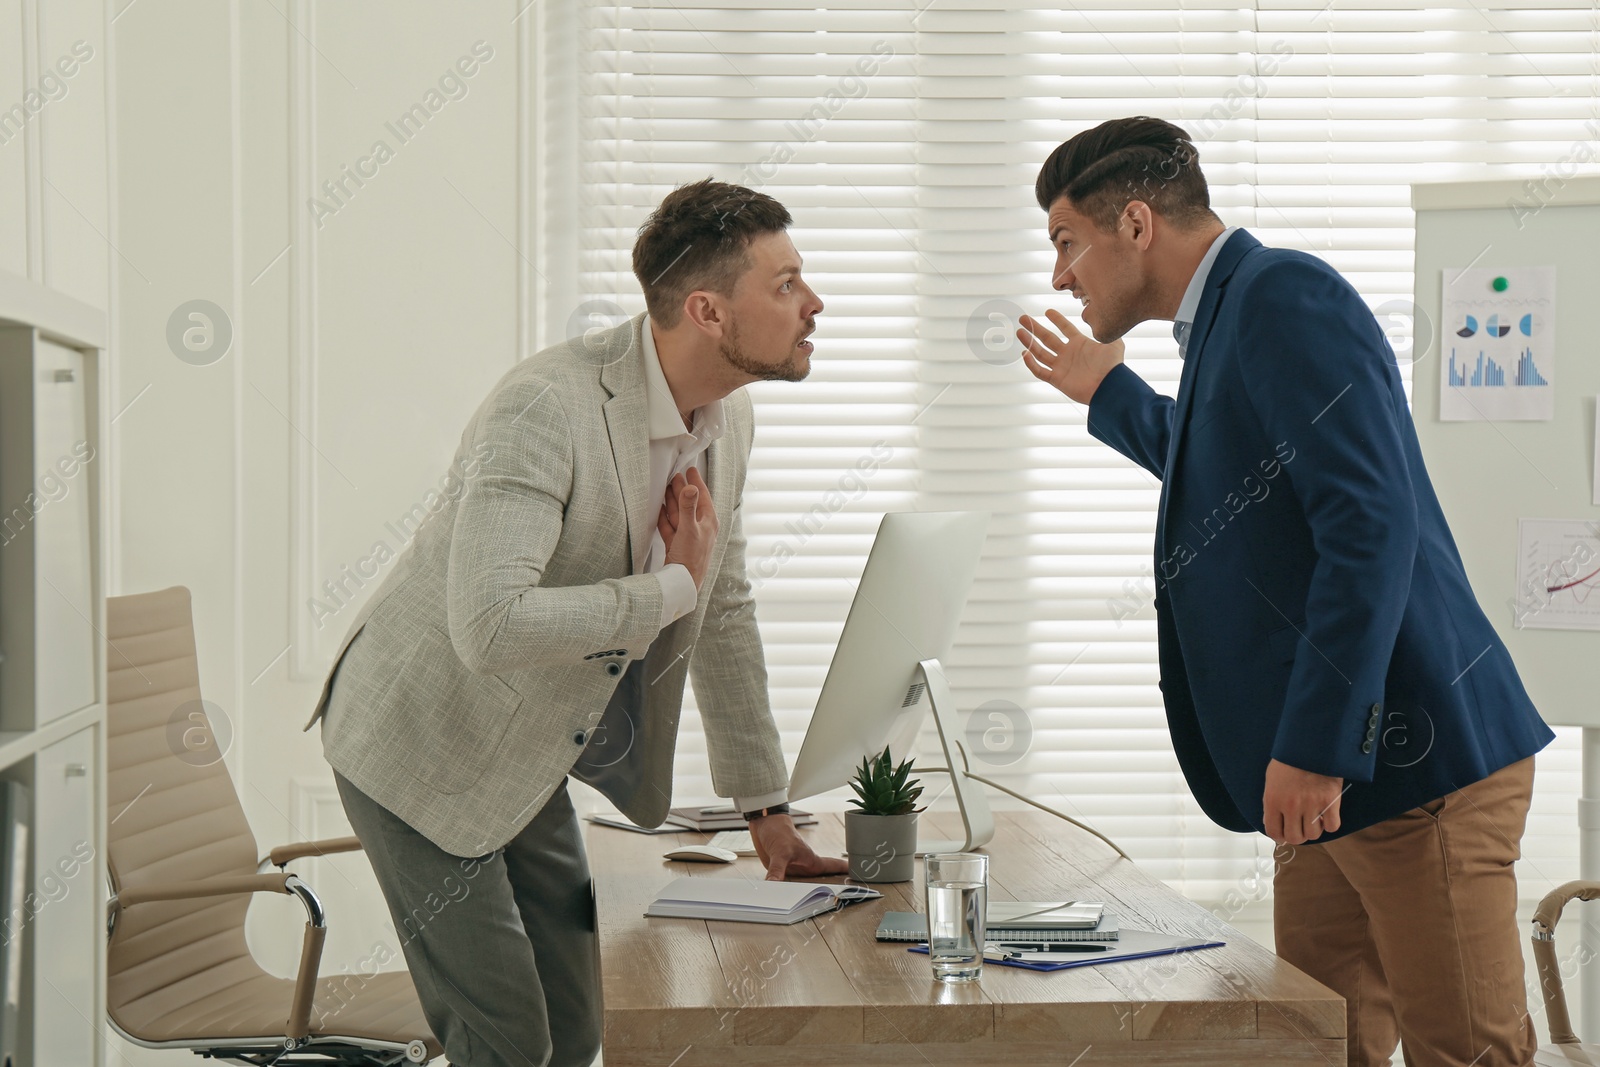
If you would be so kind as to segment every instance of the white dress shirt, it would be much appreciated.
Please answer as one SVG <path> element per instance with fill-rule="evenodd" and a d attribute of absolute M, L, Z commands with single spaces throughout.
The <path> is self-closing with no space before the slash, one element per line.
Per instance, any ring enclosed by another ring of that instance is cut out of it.
<path fill-rule="evenodd" d="M 693 430 L 686 428 L 659 362 L 651 320 L 646 316 L 642 328 L 647 395 L 650 477 L 648 498 L 656 503 L 651 513 L 651 535 L 647 542 L 634 547 L 634 574 L 655 573 L 663 589 L 662 624 L 663 628 L 694 609 L 699 595 L 692 577 L 684 564 L 664 564 L 665 543 L 654 523 L 672 478 L 693 466 L 705 477 L 703 456 L 711 442 L 721 437 L 724 429 L 722 400 L 717 399 L 693 411 Z"/>
<path fill-rule="evenodd" d="M 1179 345 L 1180 358 L 1185 358 L 1189 336 L 1210 271 L 1224 243 L 1239 227 L 1226 227 L 1212 243 L 1197 267 L 1187 287 L 1174 320 L 1173 334 Z"/>

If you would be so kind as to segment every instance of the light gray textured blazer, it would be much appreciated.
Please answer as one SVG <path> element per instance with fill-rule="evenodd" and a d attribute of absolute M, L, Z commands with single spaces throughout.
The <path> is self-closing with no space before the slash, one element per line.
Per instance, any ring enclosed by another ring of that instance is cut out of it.
<path fill-rule="evenodd" d="M 466 489 L 429 517 L 350 626 L 306 730 L 322 717 L 335 670 L 342 704 L 324 732 L 325 757 L 352 783 L 452 855 L 477 856 L 502 846 L 535 815 L 582 754 L 627 666 L 646 652 L 639 705 L 630 745 L 629 773 L 598 784 L 625 815 L 644 827 L 660 825 L 669 807 L 675 742 L 685 679 L 691 676 L 705 730 L 714 787 L 720 796 L 754 796 L 787 787 L 787 773 L 768 699 L 765 667 L 745 565 L 740 506 L 753 434 L 752 405 L 742 389 L 724 399 L 725 434 L 710 446 L 704 463 L 721 527 L 695 610 L 661 630 L 662 595 L 657 577 L 632 574 L 633 546 L 652 534 L 661 501 L 649 498 L 648 422 L 640 315 L 618 327 L 551 347 L 519 363 L 502 377 L 468 422 L 455 457 L 458 471 L 483 456 Z"/>

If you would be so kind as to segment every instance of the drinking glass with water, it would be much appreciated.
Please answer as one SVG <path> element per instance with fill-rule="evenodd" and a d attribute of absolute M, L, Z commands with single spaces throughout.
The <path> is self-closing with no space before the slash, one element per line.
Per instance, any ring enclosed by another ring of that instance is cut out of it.
<path fill-rule="evenodd" d="M 985 929 L 988 855 L 979 853 L 929 854 L 926 858 L 925 894 L 929 933 L 929 954 L 935 978 L 948 982 L 977 981 L 981 975 Z"/>

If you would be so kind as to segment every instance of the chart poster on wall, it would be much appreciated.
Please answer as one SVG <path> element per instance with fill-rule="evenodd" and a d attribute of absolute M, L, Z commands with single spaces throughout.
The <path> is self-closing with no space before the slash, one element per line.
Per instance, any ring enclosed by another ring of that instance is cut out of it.
<path fill-rule="evenodd" d="M 1447 268 L 1442 271 L 1441 381 L 1439 413 L 1440 421 L 1469 421 L 1550 420 L 1554 419 L 1555 361 L 1554 335 L 1556 270 L 1553 266 L 1502 268 Z"/>
<path fill-rule="evenodd" d="M 1520 629 L 1600 630 L 1600 524 L 1590 520 L 1520 519 L 1514 625 Z"/>

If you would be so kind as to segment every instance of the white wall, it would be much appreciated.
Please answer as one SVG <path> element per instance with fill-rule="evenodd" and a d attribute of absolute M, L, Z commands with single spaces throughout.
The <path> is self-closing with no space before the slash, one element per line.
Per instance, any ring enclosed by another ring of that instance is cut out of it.
<path fill-rule="evenodd" d="M 34 0 L 0 0 L 0 206 L 0 268 L 55 288 L 103 310 L 109 310 L 110 210 L 107 132 L 108 51 L 105 44 L 106 9 L 101 0 L 72 0 L 47 4 Z"/>

